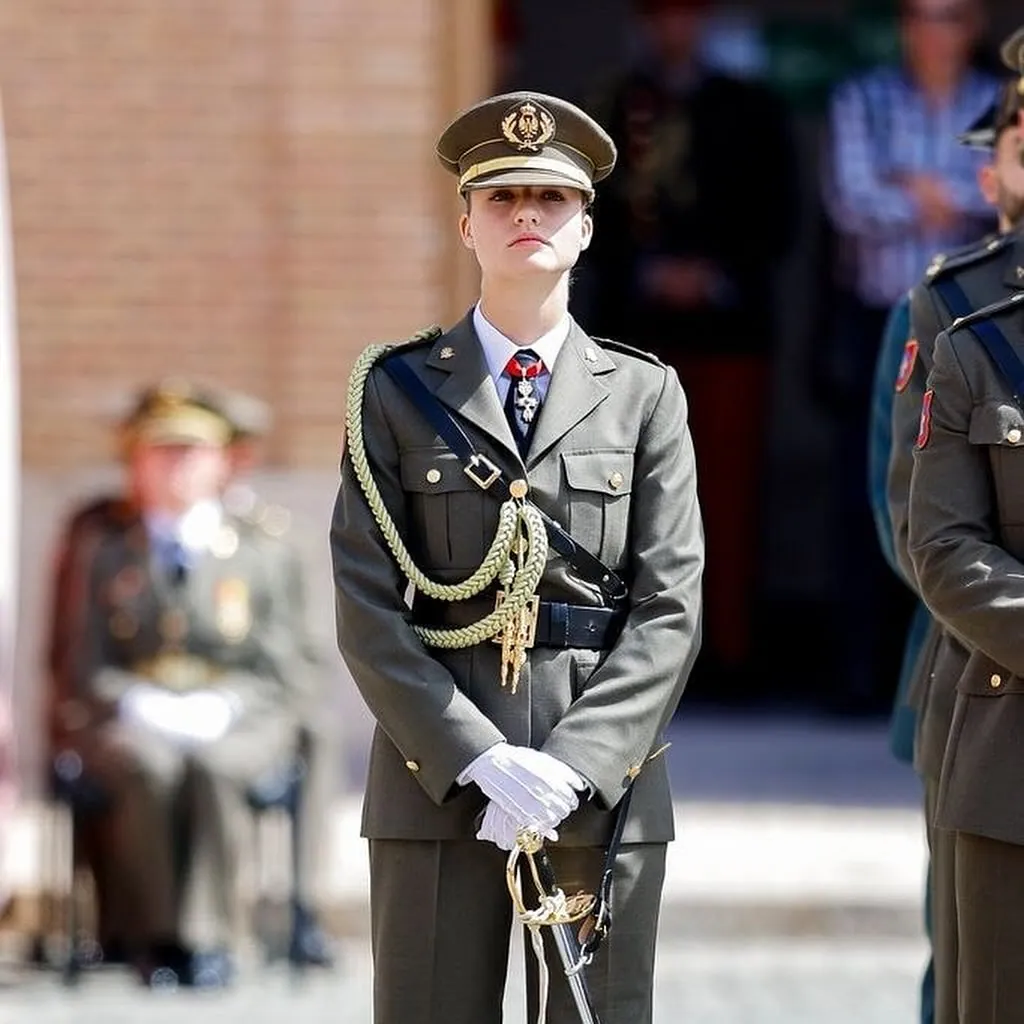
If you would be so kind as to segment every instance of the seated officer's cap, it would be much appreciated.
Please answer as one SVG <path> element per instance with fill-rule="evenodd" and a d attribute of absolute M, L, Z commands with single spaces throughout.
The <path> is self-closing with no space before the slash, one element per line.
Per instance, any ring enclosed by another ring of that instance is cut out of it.
<path fill-rule="evenodd" d="M 490 97 L 460 114 L 441 134 L 436 149 L 442 165 L 457 176 L 460 194 L 472 189 L 498 186 L 553 185 L 576 188 L 591 196 L 594 184 L 608 175 L 615 165 L 616 147 L 606 131 L 584 111 L 562 99 L 537 92 L 517 92 Z"/>
<path fill-rule="evenodd" d="M 237 429 L 216 394 L 186 381 L 174 379 L 163 381 L 141 391 L 133 407 L 122 423 L 122 438 L 127 447 L 139 443 L 154 445 L 190 444 L 222 446 L 231 442 Z"/>

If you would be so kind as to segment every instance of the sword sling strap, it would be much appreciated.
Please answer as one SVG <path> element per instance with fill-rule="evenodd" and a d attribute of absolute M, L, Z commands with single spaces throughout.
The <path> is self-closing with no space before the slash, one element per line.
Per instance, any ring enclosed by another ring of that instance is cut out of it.
<path fill-rule="evenodd" d="M 406 362 L 401 357 L 393 356 L 382 361 L 381 366 L 431 425 L 459 460 L 466 475 L 498 501 L 506 501 L 510 496 L 509 483 L 495 463 L 475 447 L 468 436 L 450 412 L 436 397 Z M 574 540 L 560 525 L 538 508 L 551 546 L 585 582 L 598 586 L 611 607 L 625 600 L 627 588 L 622 578 Z"/>
<path fill-rule="evenodd" d="M 1024 365 L 995 321 L 989 317 L 967 325 L 1010 385 L 1015 400 L 1021 405 L 1024 394 Z M 974 311 L 964 291 L 953 277 L 937 280 L 934 286 L 955 318 L 966 317 Z"/>
<path fill-rule="evenodd" d="M 613 832 L 604 860 L 600 885 L 596 897 L 596 901 L 591 913 L 584 922 L 579 933 L 581 959 L 588 963 L 609 933 L 612 925 L 612 894 L 615 864 L 622 839 L 631 801 L 634 785 L 632 781 L 618 804 Z"/>

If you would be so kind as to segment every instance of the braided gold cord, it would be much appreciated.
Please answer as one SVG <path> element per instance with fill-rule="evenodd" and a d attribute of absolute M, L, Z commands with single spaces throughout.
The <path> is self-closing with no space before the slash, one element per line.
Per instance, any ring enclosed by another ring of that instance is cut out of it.
<path fill-rule="evenodd" d="M 495 536 L 480 566 L 468 579 L 456 584 L 444 584 L 431 579 L 417 566 L 388 511 L 372 474 L 365 446 L 362 417 L 366 383 L 373 366 L 397 347 L 393 345 L 371 345 L 361 354 L 353 367 L 348 386 L 346 421 L 347 446 L 354 472 L 372 513 L 397 564 L 414 588 L 434 599 L 445 601 L 467 600 L 479 594 L 498 578 L 509 590 L 500 607 L 475 623 L 451 629 L 415 626 L 416 633 L 426 645 L 451 649 L 473 646 L 497 635 L 515 622 L 532 597 L 543 573 L 548 553 L 547 535 L 539 512 L 523 500 L 511 498 L 502 504 Z M 525 556 L 515 565 L 512 551 L 518 552 L 525 534 Z"/>

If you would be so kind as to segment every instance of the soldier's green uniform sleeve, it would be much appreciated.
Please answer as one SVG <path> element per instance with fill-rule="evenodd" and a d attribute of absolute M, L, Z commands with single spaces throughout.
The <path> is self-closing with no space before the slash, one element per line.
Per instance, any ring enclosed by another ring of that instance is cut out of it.
<path fill-rule="evenodd" d="M 887 481 L 887 497 L 891 521 L 895 557 L 905 581 L 916 591 L 917 583 L 908 547 L 910 485 L 914 461 L 913 455 L 921 414 L 921 404 L 932 359 L 935 341 L 941 325 L 931 292 L 925 285 L 919 284 L 912 290 L 910 298 L 910 337 L 916 344 L 913 369 L 908 380 L 899 388 L 900 381 L 893 381 L 895 392 L 892 409 L 892 434 Z"/>
<path fill-rule="evenodd" d="M 554 727 L 541 749 L 575 768 L 594 785 L 601 801 L 610 808 L 620 799 L 631 771 L 637 769 L 655 746 L 677 704 L 700 643 L 700 615 L 704 541 L 698 502 L 694 453 L 687 422 L 685 398 L 674 371 L 666 369 L 661 394 L 644 429 L 636 452 L 635 489 L 631 511 L 631 542 L 628 561 L 632 571 L 628 616 L 620 637 L 602 665 L 590 677 L 585 688 Z"/>
<path fill-rule="evenodd" d="M 394 561 L 367 504 L 346 453 L 332 524 L 331 539 L 339 648 L 370 711 L 404 758 L 417 761 L 420 769 L 414 777 L 438 805 L 451 793 L 457 776 L 476 756 L 506 737 L 456 685 L 451 673 L 429 652 L 412 630 L 410 612 L 404 600 L 407 583 Z M 366 448 L 378 486 L 400 534 L 407 535 L 405 500 L 401 485 L 399 452 L 372 372 L 366 386 L 363 423 Z"/>
<path fill-rule="evenodd" d="M 1024 608 L 1024 565 L 1000 546 L 995 530 L 998 520 L 988 443 L 971 443 L 971 425 L 975 407 L 974 396 L 955 347 L 945 331 L 937 338 L 934 363 L 928 382 L 927 410 L 922 418 L 911 485 L 909 549 L 923 598 L 940 621 L 964 639 L 1015 674 L 1024 674 L 1024 636 L 1019 627 Z"/>

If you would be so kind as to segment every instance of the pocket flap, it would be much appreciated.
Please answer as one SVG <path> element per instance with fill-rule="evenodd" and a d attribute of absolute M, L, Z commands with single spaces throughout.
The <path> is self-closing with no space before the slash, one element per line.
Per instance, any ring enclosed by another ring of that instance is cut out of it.
<path fill-rule="evenodd" d="M 401 477 L 403 489 L 409 492 L 438 494 L 463 491 L 480 491 L 479 487 L 465 474 L 458 458 L 447 449 L 426 448 L 407 450 L 401 454 Z"/>
<path fill-rule="evenodd" d="M 982 652 L 975 649 L 971 654 L 966 666 L 957 683 L 957 691 L 965 695 L 994 697 L 1007 693 L 1024 693 L 1024 680 L 1020 677 L 1012 674 Z"/>
<path fill-rule="evenodd" d="M 969 429 L 969 440 L 971 444 L 1016 446 L 1024 443 L 1024 414 L 1016 404 L 1006 401 L 990 401 L 975 406 L 971 413 Z"/>
<path fill-rule="evenodd" d="M 597 492 L 613 496 L 630 493 L 632 489 L 634 460 L 633 452 L 617 450 L 592 450 L 561 453 L 568 485 L 574 489 Z"/>

